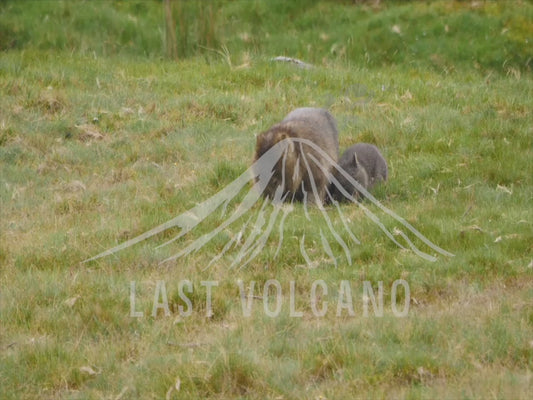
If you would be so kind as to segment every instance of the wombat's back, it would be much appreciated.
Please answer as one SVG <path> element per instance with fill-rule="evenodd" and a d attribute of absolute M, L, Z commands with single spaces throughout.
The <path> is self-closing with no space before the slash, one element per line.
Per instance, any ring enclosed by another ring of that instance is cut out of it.
<path fill-rule="evenodd" d="M 294 120 L 304 121 L 315 128 L 317 131 L 321 131 L 333 134 L 338 141 L 338 130 L 336 122 L 334 118 L 328 110 L 320 108 L 305 107 L 301 108 L 298 108 L 289 113 L 282 122 Z"/>
<path fill-rule="evenodd" d="M 329 111 L 321 108 L 304 107 L 298 108 L 289 113 L 279 124 L 292 128 L 297 137 L 311 140 L 321 148 L 336 162 L 338 158 L 339 149 L 338 132 L 336 121 Z"/>

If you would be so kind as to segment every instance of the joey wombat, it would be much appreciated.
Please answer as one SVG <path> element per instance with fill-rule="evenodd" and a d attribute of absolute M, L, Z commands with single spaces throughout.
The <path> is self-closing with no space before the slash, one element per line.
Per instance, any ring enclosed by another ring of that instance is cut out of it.
<path fill-rule="evenodd" d="M 341 157 L 338 163 L 346 172 L 366 189 L 369 190 L 379 181 L 386 181 L 388 176 L 388 169 L 386 161 L 377 147 L 371 144 L 363 143 L 357 143 L 346 150 Z M 338 171 L 334 169 L 334 176 L 346 191 L 355 197 L 359 198 L 362 196 L 350 182 Z M 339 191 L 335 184 L 331 183 L 329 189 L 334 200 L 341 201 L 348 199 Z"/>
<path fill-rule="evenodd" d="M 282 195 L 285 196 L 285 201 L 310 201 L 317 204 L 322 202 L 325 198 L 326 188 L 328 184 L 328 175 L 332 168 L 332 165 L 325 156 L 308 144 L 297 139 L 302 139 L 311 142 L 317 146 L 336 163 L 338 159 L 338 133 L 335 119 L 327 110 L 318 108 L 298 108 L 291 112 L 280 122 L 258 136 L 256 143 L 255 161 L 259 160 L 265 153 L 275 145 L 285 139 L 290 138 L 296 139 L 288 143 L 286 152 L 284 152 L 271 163 L 264 163 L 256 168 L 268 168 L 270 171 L 256 171 L 256 173 L 272 171 L 273 175 L 268 182 L 262 189 L 265 197 L 273 198 L 279 185 L 283 185 Z M 324 169 L 324 171 L 311 159 L 311 154 Z M 311 184 L 314 183 L 317 194 L 316 199 Z"/>

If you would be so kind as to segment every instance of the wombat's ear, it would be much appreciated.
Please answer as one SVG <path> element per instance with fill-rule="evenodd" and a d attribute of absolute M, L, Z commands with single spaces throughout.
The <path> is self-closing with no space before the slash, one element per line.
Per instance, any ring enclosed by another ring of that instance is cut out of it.
<path fill-rule="evenodd" d="M 358 158 L 357 160 L 357 155 L 358 154 L 354 153 L 354 157 L 353 162 L 354 160 L 354 166 L 357 167 L 358 167 L 359 163 Z"/>

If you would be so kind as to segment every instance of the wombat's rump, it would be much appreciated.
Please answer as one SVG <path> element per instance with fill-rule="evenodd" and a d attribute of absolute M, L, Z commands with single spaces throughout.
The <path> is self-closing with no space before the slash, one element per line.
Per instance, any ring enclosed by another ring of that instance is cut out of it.
<path fill-rule="evenodd" d="M 279 123 L 257 137 L 255 157 L 255 161 L 259 160 L 268 150 L 278 143 L 286 139 L 304 139 L 303 143 L 297 140 L 287 142 L 286 149 L 278 158 L 268 165 L 262 164 L 261 168 L 270 168 L 273 174 L 270 180 L 261 189 L 264 196 L 273 198 L 278 187 L 282 185 L 282 195 L 286 201 L 304 201 L 308 200 L 315 203 L 321 203 L 324 199 L 329 179 L 328 175 L 332 168 L 332 164 L 328 157 L 335 163 L 338 159 L 338 133 L 335 119 L 327 110 L 318 108 L 298 108 L 290 113 Z M 323 151 L 318 151 L 304 141 L 310 141 Z M 260 173 L 266 171 L 256 171 L 256 176 Z M 312 157 L 316 159 L 319 165 L 316 164 Z"/>

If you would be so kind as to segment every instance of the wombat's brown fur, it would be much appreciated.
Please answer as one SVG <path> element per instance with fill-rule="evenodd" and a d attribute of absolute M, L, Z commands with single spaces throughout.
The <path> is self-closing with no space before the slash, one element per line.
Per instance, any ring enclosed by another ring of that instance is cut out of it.
<path fill-rule="evenodd" d="M 269 164 L 268 168 L 272 167 L 273 176 L 263 190 L 263 195 L 273 199 L 277 188 L 283 183 L 283 195 L 286 201 L 304 201 L 308 200 L 314 203 L 320 203 L 324 200 L 328 181 L 328 175 L 332 168 L 331 162 L 327 161 L 326 157 L 308 144 L 299 142 L 296 140 L 288 144 L 286 155 L 282 153 L 273 166 Z M 287 115 L 285 119 L 257 137 L 255 157 L 255 162 L 275 145 L 284 139 L 291 138 L 308 140 L 317 146 L 330 157 L 333 162 L 338 162 L 338 133 L 335 119 L 327 110 L 316 108 L 298 108 Z M 310 158 L 311 154 L 315 157 L 326 173 Z M 312 186 L 313 181 L 318 195 L 316 199 Z"/>
<path fill-rule="evenodd" d="M 379 181 L 386 181 L 388 177 L 388 169 L 386 161 L 377 147 L 371 144 L 363 143 L 359 143 L 352 146 L 345 151 L 341 157 L 338 164 L 353 178 L 366 189 L 369 190 Z M 363 196 L 339 171 L 335 170 L 334 175 L 344 189 L 351 195 L 358 198 Z M 340 201 L 347 200 L 336 185 L 332 183 L 329 188 L 329 190 L 335 200 Z"/>

